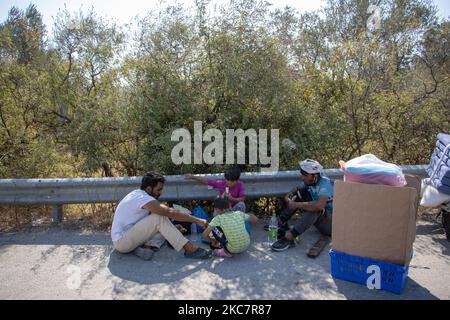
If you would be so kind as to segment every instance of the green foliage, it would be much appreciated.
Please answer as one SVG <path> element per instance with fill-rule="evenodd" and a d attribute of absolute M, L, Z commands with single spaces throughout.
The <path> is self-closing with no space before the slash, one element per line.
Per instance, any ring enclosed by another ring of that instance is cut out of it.
<path fill-rule="evenodd" d="M 223 7 L 213 14 L 210 1 L 197 1 L 193 13 L 180 6 L 169 6 L 150 14 L 139 22 L 135 39 L 128 39 L 120 28 L 91 11 L 74 13 L 63 11 L 56 16 L 52 42 L 45 38 L 46 32 L 40 14 L 32 4 L 24 13 L 13 6 L 6 21 L 0 25 L 0 177 L 39 177 L 85 175 L 138 175 L 150 169 L 161 171 L 166 174 L 224 172 L 226 165 L 173 165 L 170 156 L 176 142 L 171 141 L 171 133 L 177 128 L 186 128 L 193 134 L 194 121 L 203 121 L 203 130 L 217 127 L 224 135 L 226 129 L 280 129 L 280 140 L 289 139 L 297 146 L 280 145 L 280 170 L 296 169 L 301 158 L 316 158 L 327 167 L 336 167 L 339 159 L 347 160 L 364 153 L 373 153 L 384 160 L 404 164 L 427 163 L 437 134 L 450 131 L 449 82 L 449 21 L 438 22 L 435 9 L 428 1 L 414 0 L 377 1 L 381 12 L 380 30 L 369 31 L 367 27 L 369 1 L 345 0 L 331 1 L 319 12 L 301 14 L 290 8 L 271 11 L 268 2 L 240 0 Z M 243 170 L 258 171 L 258 165 L 244 165 Z"/>

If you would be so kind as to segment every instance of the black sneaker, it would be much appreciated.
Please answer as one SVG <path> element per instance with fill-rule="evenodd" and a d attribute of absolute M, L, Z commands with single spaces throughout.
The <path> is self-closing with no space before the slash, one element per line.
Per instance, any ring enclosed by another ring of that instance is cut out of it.
<path fill-rule="evenodd" d="M 285 238 L 286 231 L 279 229 L 278 228 L 277 239 L 278 240 Z"/>
<path fill-rule="evenodd" d="M 271 247 L 273 251 L 275 251 L 279 252 L 284 251 L 295 246 L 295 244 L 294 240 L 289 240 L 285 238 L 282 238 L 280 239 L 274 243 L 273 243 Z"/>
<path fill-rule="evenodd" d="M 211 250 L 206 250 L 202 248 L 198 247 L 195 251 L 188 254 L 186 253 L 184 253 L 185 258 L 200 259 L 207 259 L 211 258 L 212 254 Z"/>

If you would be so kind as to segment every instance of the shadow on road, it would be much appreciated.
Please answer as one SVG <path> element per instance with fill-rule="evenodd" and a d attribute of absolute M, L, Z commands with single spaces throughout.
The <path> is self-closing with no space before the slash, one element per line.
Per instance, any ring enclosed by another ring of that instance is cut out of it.
<path fill-rule="evenodd" d="M 353 300 L 367 299 L 376 300 L 439 300 L 430 291 L 420 285 L 412 279 L 408 277 L 404 288 L 402 294 L 397 294 L 381 290 L 369 290 L 366 286 L 356 283 L 354 283 L 338 279 L 333 279 L 337 287 L 338 292 L 344 295 L 346 299 Z"/>
<path fill-rule="evenodd" d="M 296 247 L 280 253 L 272 252 L 267 245 L 267 232 L 263 231 L 263 225 L 258 225 L 252 232 L 252 244 L 247 251 L 232 258 L 214 258 L 207 260 L 193 260 L 184 258 L 183 252 L 177 252 L 166 245 L 156 253 L 151 261 L 144 261 L 132 254 L 121 254 L 114 250 L 108 233 L 88 233 L 59 230 L 32 233 L 0 234 L 0 255 L 4 261 L 11 261 L 9 268 L 13 272 L 16 256 L 19 251 L 29 258 L 29 271 L 36 277 L 40 277 L 50 268 L 56 272 L 63 272 L 69 264 L 79 265 L 83 267 L 87 287 L 101 284 L 105 287 L 97 290 L 104 291 L 98 296 L 107 296 L 116 299 L 248 299 L 277 299 L 281 300 L 308 299 L 438 299 L 431 292 L 417 283 L 423 279 L 417 271 L 409 273 L 415 280 L 408 278 L 403 294 L 398 295 L 384 291 L 370 290 L 365 286 L 341 280 L 333 279 L 330 275 L 330 258 L 328 254 L 329 246 L 315 259 L 307 258 L 306 253 L 319 237 L 319 232 L 310 229 L 304 234 Z M 423 259 L 432 256 L 439 261 L 439 268 L 445 268 L 450 262 L 450 245 L 442 234 L 433 232 L 436 228 L 435 224 L 418 225 L 415 254 Z M 427 264 L 419 259 L 418 266 Z M 27 252 L 29 246 L 34 248 L 32 252 Z"/>
<path fill-rule="evenodd" d="M 318 233 L 313 232 L 313 237 L 306 239 L 296 247 L 285 252 L 277 253 L 270 250 L 265 240 L 267 236 L 260 225 L 260 229 L 253 233 L 253 243 L 249 250 L 241 254 L 235 255 L 231 258 L 214 258 L 207 260 L 192 260 L 184 258 L 182 252 L 178 253 L 166 246 L 160 251 L 156 253 L 152 260 L 144 263 L 138 258 L 130 254 L 121 254 L 115 251 L 109 257 L 108 269 L 113 276 L 122 281 L 116 281 L 114 288 L 116 297 L 120 297 L 138 284 L 142 285 L 140 295 L 148 298 L 147 285 L 165 285 L 165 292 L 161 292 L 161 296 L 183 296 L 188 298 L 201 297 L 203 293 L 207 294 L 210 299 L 227 299 L 231 297 L 238 299 L 265 299 L 269 297 L 277 299 L 310 299 L 319 295 L 326 299 L 335 298 L 336 290 L 330 283 L 329 270 L 329 257 L 326 250 L 315 260 L 306 257 L 307 248 L 317 240 Z M 200 289 L 206 292 L 192 292 Z"/>
<path fill-rule="evenodd" d="M 446 258 L 446 259 L 450 258 L 450 242 L 446 239 L 445 232 L 441 224 L 436 221 L 423 224 L 417 225 L 416 236 L 429 236 L 436 246 L 431 247 L 428 245 L 420 245 L 416 238 L 415 249 L 418 253 L 428 254 L 432 253 Z"/>

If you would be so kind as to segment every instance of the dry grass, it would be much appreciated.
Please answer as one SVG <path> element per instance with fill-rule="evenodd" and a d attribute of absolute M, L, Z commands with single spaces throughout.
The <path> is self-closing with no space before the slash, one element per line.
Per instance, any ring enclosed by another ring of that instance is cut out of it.
<path fill-rule="evenodd" d="M 110 231 L 114 213 L 117 204 L 106 203 L 108 204 L 72 204 L 63 206 L 63 220 L 62 227 L 72 229 L 99 231 Z M 49 228 L 52 224 L 52 205 L 27 205 L 19 206 L 5 205 L 0 207 L 0 232 L 11 232 L 27 228 Z M 254 201 L 247 201 L 248 210 L 260 217 L 269 216 L 275 211 L 280 210 L 281 199 L 273 198 L 261 198 Z M 213 210 L 211 201 L 184 201 L 176 203 L 187 208 L 192 209 L 197 206 L 202 206 L 209 215 Z M 171 203 L 166 204 L 171 205 Z"/>
<path fill-rule="evenodd" d="M 98 231 L 110 231 L 111 226 L 116 204 L 106 203 L 108 204 L 75 204 L 63 206 L 64 218 L 62 226 L 65 228 Z M 36 205 L 18 206 L 4 205 L 0 207 L 0 232 L 10 232 L 31 227 L 41 227 L 46 228 L 52 225 L 52 206 L 48 205 Z M 274 212 L 280 212 L 283 200 L 279 198 L 260 198 L 253 201 L 247 201 L 248 210 L 261 218 L 270 216 Z M 419 217 L 424 220 L 431 221 L 435 221 L 440 208 L 428 208 L 420 206 L 418 212 Z M 207 213 L 212 214 L 211 201 L 185 201 L 176 203 L 190 209 L 199 206 L 203 207 Z"/>
<path fill-rule="evenodd" d="M 52 210 L 52 206 L 30 205 L 13 206 L 11 205 L 2 205 L 0 208 L 0 232 L 6 232 L 15 231 L 21 228 L 26 226 L 30 226 L 38 224 L 46 224 L 51 222 Z"/>
<path fill-rule="evenodd" d="M 438 207 L 431 208 L 427 207 L 419 206 L 418 213 L 418 215 L 420 219 L 432 222 L 436 221 L 439 211 L 440 213 L 440 208 Z"/>
<path fill-rule="evenodd" d="M 108 203 L 104 204 L 82 204 L 64 205 L 64 219 L 63 223 L 73 228 L 87 229 L 91 230 L 100 231 L 110 231 L 116 205 L 117 204 Z"/>
<path fill-rule="evenodd" d="M 109 231 L 112 221 L 116 204 L 79 204 L 75 205 L 63 205 L 64 218 L 62 226 L 67 228 L 76 229 L 103 231 Z M 26 228 L 35 227 L 46 228 L 52 225 L 52 206 L 42 205 L 12 206 L 0 206 L 0 232 L 11 232 Z"/>

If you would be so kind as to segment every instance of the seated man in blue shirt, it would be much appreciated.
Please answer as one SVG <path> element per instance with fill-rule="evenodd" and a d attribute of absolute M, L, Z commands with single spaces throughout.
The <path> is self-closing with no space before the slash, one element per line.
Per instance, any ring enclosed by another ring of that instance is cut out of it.
<path fill-rule="evenodd" d="M 277 251 L 283 251 L 295 246 L 295 239 L 313 225 L 325 236 L 331 236 L 332 216 L 333 183 L 329 178 L 322 176 L 320 172 L 323 168 L 316 160 L 306 159 L 300 163 L 300 170 L 302 183 L 285 197 L 287 207 L 278 215 L 279 229 L 278 241 L 272 244 L 272 250 Z M 296 223 L 292 228 L 289 228 L 288 221 L 298 209 L 303 210 L 304 214 Z"/>

